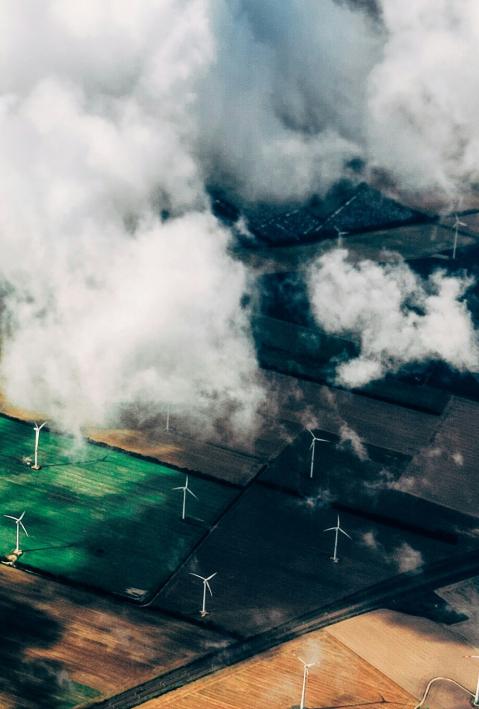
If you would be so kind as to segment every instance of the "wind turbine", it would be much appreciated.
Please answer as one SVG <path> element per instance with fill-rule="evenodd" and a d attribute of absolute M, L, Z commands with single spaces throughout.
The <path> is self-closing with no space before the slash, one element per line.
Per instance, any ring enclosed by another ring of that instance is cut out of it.
<path fill-rule="evenodd" d="M 167 406 L 166 415 L 165 429 L 168 433 L 170 429 L 170 403 L 168 402 Z"/>
<path fill-rule="evenodd" d="M 335 231 L 336 229 L 337 235 L 337 244 L 338 248 L 342 248 L 343 244 L 342 241 L 342 237 L 347 235 L 350 232 L 340 230 L 338 227 L 334 226 Z"/>
<path fill-rule="evenodd" d="M 183 492 L 182 515 L 182 520 L 185 520 L 186 514 L 186 499 L 187 493 L 191 495 L 196 499 L 199 497 L 189 488 L 188 483 L 189 478 L 187 474 L 185 485 L 173 488 L 173 490 L 180 490 Z"/>
<path fill-rule="evenodd" d="M 305 702 L 307 683 L 309 675 L 309 669 L 317 663 L 306 663 L 302 658 L 298 657 L 298 658 L 303 665 L 303 679 L 301 699 L 300 705 L 300 709 L 304 709 L 305 706 Z"/>
<path fill-rule="evenodd" d="M 452 258 L 455 259 L 456 255 L 457 242 L 458 238 L 458 231 L 460 226 L 467 226 L 467 224 L 461 221 L 460 220 L 457 214 L 455 214 L 455 220 L 453 226 L 453 227 L 455 231 L 454 241 L 453 252 Z"/>
<path fill-rule="evenodd" d="M 329 442 L 328 439 L 325 439 L 317 437 L 314 434 L 310 429 L 307 429 L 312 436 L 312 440 L 310 448 L 311 452 L 310 476 L 311 480 L 313 477 L 314 469 L 315 449 L 315 445 L 317 441 L 324 442 Z"/>
<path fill-rule="evenodd" d="M 478 677 L 475 694 L 474 697 L 473 706 L 479 707 L 479 675 Z M 464 657 L 466 657 L 474 659 L 479 659 L 479 655 L 468 655 Z"/>
<path fill-rule="evenodd" d="M 335 537 L 333 557 L 330 557 L 336 564 L 339 560 L 337 554 L 338 543 L 339 533 L 341 533 L 350 539 L 352 539 L 351 536 L 340 527 L 340 519 L 338 513 L 337 520 L 337 526 L 333 527 L 323 530 L 323 532 L 331 531 L 335 531 Z"/>
<path fill-rule="evenodd" d="M 39 442 L 40 430 L 45 426 L 47 422 L 46 421 L 39 426 L 36 422 L 34 426 L 35 434 L 35 438 L 34 459 L 34 463 L 31 467 L 35 470 L 39 470 L 41 466 L 39 466 L 38 461 L 38 452 Z"/>
<path fill-rule="evenodd" d="M 203 591 L 202 608 L 200 612 L 201 617 L 203 617 L 207 614 L 206 607 L 206 589 L 208 589 L 211 597 L 213 596 L 211 588 L 209 582 L 213 577 L 217 575 L 217 572 L 214 573 L 207 577 L 203 577 L 195 573 L 190 572 L 190 574 L 202 580 L 203 584 Z"/>
<path fill-rule="evenodd" d="M 19 546 L 19 531 L 21 526 L 26 536 L 29 536 L 27 531 L 22 521 L 25 514 L 25 511 L 17 518 L 11 515 L 5 515 L 3 516 L 14 520 L 16 524 L 16 547 L 13 553 L 18 554 L 22 552 Z"/>

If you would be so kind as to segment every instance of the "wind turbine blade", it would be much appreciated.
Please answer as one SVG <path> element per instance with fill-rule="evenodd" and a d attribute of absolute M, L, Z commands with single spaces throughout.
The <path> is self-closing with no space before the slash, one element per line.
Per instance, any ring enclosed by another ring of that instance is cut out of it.
<path fill-rule="evenodd" d="M 324 529 L 323 532 L 330 531 L 334 531 L 338 528 L 334 527 L 332 527 L 330 528 Z"/>
<path fill-rule="evenodd" d="M 25 527 L 21 521 L 19 521 L 19 523 L 21 526 L 26 535 L 26 536 L 30 536 L 29 535 Z"/>
<path fill-rule="evenodd" d="M 20 516 L 18 519 L 19 519 L 20 522 L 22 520 L 24 516 L 26 511 L 24 511 Z"/>
<path fill-rule="evenodd" d="M 210 575 L 210 576 L 206 578 L 207 581 L 211 580 L 214 576 L 216 576 L 218 572 L 214 572 L 214 573 Z"/>
<path fill-rule="evenodd" d="M 198 499 L 198 497 L 193 491 L 188 488 L 186 488 L 186 491 L 195 498 Z"/>
<path fill-rule="evenodd" d="M 16 517 L 9 515 L 4 514 L 3 516 L 14 520 L 17 521 L 18 521 Z"/>
<path fill-rule="evenodd" d="M 204 577 L 201 576 L 195 573 L 191 572 L 189 572 L 189 574 L 194 576 L 202 580 L 203 581 L 205 581 Z"/>
<path fill-rule="evenodd" d="M 341 528 L 339 528 L 339 532 L 340 532 L 347 537 L 352 540 L 352 537 L 346 532 Z"/>
<path fill-rule="evenodd" d="M 180 486 L 181 487 L 176 487 L 172 488 L 173 491 L 182 490 L 186 489 L 185 488 Z"/>
<path fill-rule="evenodd" d="M 305 665 L 306 665 L 306 663 L 302 658 L 298 656 L 298 658 L 296 658 Z"/>
<path fill-rule="evenodd" d="M 208 580 L 205 579 L 205 584 L 209 592 L 211 597 L 213 597 L 213 594 L 209 583 Z"/>
<path fill-rule="evenodd" d="M 42 423 L 39 428 L 40 428 L 40 430 L 45 426 L 47 422 L 46 421 Z"/>

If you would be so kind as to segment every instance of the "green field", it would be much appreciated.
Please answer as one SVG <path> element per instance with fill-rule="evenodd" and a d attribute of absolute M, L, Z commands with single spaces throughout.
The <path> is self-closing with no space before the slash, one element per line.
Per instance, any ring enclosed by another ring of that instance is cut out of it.
<path fill-rule="evenodd" d="M 185 475 L 180 471 L 112 449 L 85 442 L 80 445 L 70 438 L 42 429 L 40 438 L 39 471 L 32 470 L 22 459 L 33 455 L 34 433 L 32 425 L 0 415 L 0 513 L 18 516 L 25 510 L 24 522 L 30 537 L 22 535 L 20 546 L 24 552 L 18 564 L 132 598 L 144 599 L 161 585 L 189 553 L 237 493 L 234 488 L 190 474 L 190 487 L 200 499 L 187 497 L 188 520 L 181 521 L 182 493 L 171 489 L 184 484 Z M 0 515 L 0 555 L 10 552 L 15 546 L 15 522 Z"/>

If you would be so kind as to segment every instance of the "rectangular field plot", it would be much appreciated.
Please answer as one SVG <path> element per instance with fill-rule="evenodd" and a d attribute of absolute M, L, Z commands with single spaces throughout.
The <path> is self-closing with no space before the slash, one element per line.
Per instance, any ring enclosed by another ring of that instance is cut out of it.
<path fill-rule="evenodd" d="M 34 470 L 24 461 L 33 454 L 34 433 L 32 425 L 0 416 L 0 515 L 8 514 L 17 517 L 25 510 L 24 523 L 30 536 L 22 535 L 20 547 L 24 552 L 17 564 L 138 600 L 144 600 L 160 586 L 187 556 L 238 492 L 235 488 L 194 475 L 190 475 L 190 487 L 199 499 L 188 496 L 186 521 L 181 520 L 182 492 L 171 489 L 185 484 L 185 476 L 183 472 L 115 450 L 89 443 L 75 444 L 74 440 L 43 429 L 41 433 L 39 459 L 41 470 Z M 0 556 L 15 548 L 15 521 L 0 516 Z"/>
<path fill-rule="evenodd" d="M 449 558 L 454 564 L 454 556 L 467 548 L 468 539 L 450 543 L 345 511 L 340 512 L 341 525 L 352 537 L 339 539 L 339 563 L 332 563 L 334 533 L 323 531 L 336 525 L 338 511 L 325 504 L 298 497 L 254 483 L 222 518 L 221 522 L 199 547 L 192 558 L 168 582 L 154 602 L 158 608 L 179 614 L 190 619 L 198 616 L 201 600 L 201 586 L 187 574 L 198 570 L 203 575 L 218 572 L 213 581 L 213 597 L 207 599 L 207 608 L 217 629 L 250 637 L 308 613 L 320 613 L 332 604 L 345 603 L 348 596 L 389 581 L 401 573 Z"/>

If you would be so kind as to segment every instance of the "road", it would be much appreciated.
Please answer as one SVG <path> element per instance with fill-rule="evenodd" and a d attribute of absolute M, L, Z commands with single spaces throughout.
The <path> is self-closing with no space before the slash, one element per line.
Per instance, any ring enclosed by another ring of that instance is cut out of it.
<path fill-rule="evenodd" d="M 423 592 L 454 583 L 479 574 L 479 552 L 475 550 L 459 555 L 452 560 L 446 560 L 428 566 L 419 571 L 400 575 L 342 599 L 329 606 L 288 622 L 269 631 L 236 643 L 226 648 L 203 657 L 189 664 L 157 677 L 114 696 L 84 705 L 93 709 L 129 709 L 223 668 L 229 666 L 314 630 L 318 630 L 348 618 L 385 607 L 396 597 Z"/>

